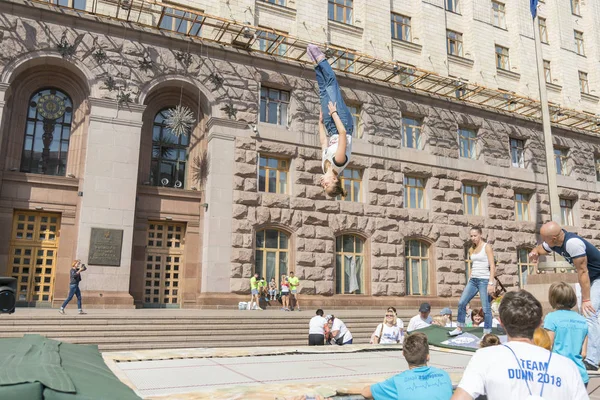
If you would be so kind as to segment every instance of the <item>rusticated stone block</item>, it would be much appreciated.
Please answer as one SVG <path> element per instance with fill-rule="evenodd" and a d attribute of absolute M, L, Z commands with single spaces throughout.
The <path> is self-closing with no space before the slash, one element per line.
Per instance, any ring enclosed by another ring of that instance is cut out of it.
<path fill-rule="evenodd" d="M 315 201 L 310 199 L 300 198 L 296 197 L 292 197 L 290 201 L 290 207 L 295 210 L 303 210 L 312 211 L 315 207 Z"/>
<path fill-rule="evenodd" d="M 362 215 L 364 211 L 363 205 L 362 203 L 350 202 L 340 202 L 340 212 L 349 215 Z"/>
<path fill-rule="evenodd" d="M 255 140 L 250 138 L 244 137 L 236 137 L 235 144 L 236 142 L 236 146 L 238 149 L 251 150 L 255 150 Z"/>
<path fill-rule="evenodd" d="M 313 266 L 314 264 L 314 254 L 309 252 L 297 252 L 296 255 L 296 264 L 304 266 Z"/>
<path fill-rule="evenodd" d="M 333 246 L 333 241 L 327 241 L 323 242 L 325 250 L 321 253 L 315 255 L 315 266 L 318 267 L 325 268 L 324 271 L 326 271 L 328 267 L 330 270 L 334 265 Z"/>
<path fill-rule="evenodd" d="M 265 193 L 261 193 L 261 202 L 262 206 L 267 207 L 289 208 L 290 199 L 290 196 L 285 194 Z"/>
<path fill-rule="evenodd" d="M 323 174 L 322 163 L 322 161 L 318 160 L 305 160 L 305 171 L 310 173 L 317 174 Z"/>
<path fill-rule="evenodd" d="M 324 278 L 324 269 L 319 267 L 308 267 L 304 269 L 304 278 L 305 280 L 316 281 L 322 281 Z"/>
<path fill-rule="evenodd" d="M 340 206 L 340 202 L 339 202 L 335 200 L 317 200 L 319 201 L 315 201 L 315 211 L 321 212 L 325 212 L 329 213 L 334 212 L 339 212 Z"/>
<path fill-rule="evenodd" d="M 399 200 L 398 196 L 394 195 L 388 195 L 390 194 L 386 195 L 378 195 L 377 194 L 378 198 L 377 204 L 380 206 L 389 207 L 396 207 L 401 206 L 402 203 L 397 200 Z"/>
<path fill-rule="evenodd" d="M 246 191 L 255 192 L 257 189 L 257 180 L 254 178 L 246 178 L 244 181 L 244 191 Z"/>
<path fill-rule="evenodd" d="M 300 172 L 296 172 L 295 176 L 296 180 L 296 183 L 300 183 L 310 185 L 315 185 L 319 182 L 315 179 L 315 175 L 311 173 L 299 171 Z"/>
<path fill-rule="evenodd" d="M 371 181 L 370 181 L 369 185 L 369 189 L 372 193 L 381 194 L 387 194 L 387 186 L 385 182 Z"/>
<path fill-rule="evenodd" d="M 232 223 L 232 232 L 243 233 L 248 233 L 252 232 L 253 228 L 251 223 L 248 221 L 243 219 L 241 220 L 233 220 Z"/>
<path fill-rule="evenodd" d="M 373 255 L 378 256 L 380 255 L 385 256 L 396 256 L 396 245 L 388 244 L 377 243 L 373 243 L 372 246 Z"/>
<path fill-rule="evenodd" d="M 259 204 L 259 198 L 260 200 L 259 193 L 253 192 L 234 191 L 233 199 L 234 203 L 255 206 Z"/>
<path fill-rule="evenodd" d="M 280 155 L 282 156 L 295 157 L 297 153 L 297 146 L 275 142 L 261 140 L 256 143 L 256 150 L 259 152 L 263 152 Z"/>
<path fill-rule="evenodd" d="M 231 266 L 231 270 L 230 277 L 233 278 L 241 278 L 243 270 L 242 265 L 241 263 L 232 263 Z"/>
<path fill-rule="evenodd" d="M 234 175 L 246 178 L 252 177 L 256 177 L 257 173 L 257 169 L 256 164 L 249 164 L 236 162 L 235 165 L 235 170 Z"/>
<path fill-rule="evenodd" d="M 448 202 L 457 203 L 461 203 L 462 205 L 463 199 L 463 195 L 462 197 L 461 193 L 454 191 L 447 191 L 445 195 L 445 200 Z"/>
<path fill-rule="evenodd" d="M 396 231 L 400 228 L 399 227 L 398 223 L 396 221 L 383 218 L 377 218 L 375 225 L 375 226 L 377 230 L 390 231 Z"/>
<path fill-rule="evenodd" d="M 328 225 L 328 215 L 325 213 L 314 212 L 306 211 L 302 211 L 302 224 L 304 224 L 326 226 Z"/>
<path fill-rule="evenodd" d="M 333 238 L 333 229 L 330 227 L 326 226 L 324 227 L 320 226 L 316 226 L 315 229 L 315 236 L 313 236 L 317 239 L 329 239 Z"/>
<path fill-rule="evenodd" d="M 310 280 L 304 280 L 300 282 L 299 293 L 302 294 L 306 294 L 308 295 L 315 294 L 315 282 Z"/>
<path fill-rule="evenodd" d="M 311 225 L 304 225 L 298 229 L 296 233 L 297 236 L 301 238 L 314 238 L 315 236 L 315 227 Z"/>
<path fill-rule="evenodd" d="M 250 286 L 249 279 L 243 278 L 231 278 L 230 281 L 230 288 L 231 292 L 236 293 L 241 293 L 245 294 L 246 293 L 250 293 Z"/>
<path fill-rule="evenodd" d="M 318 295 L 326 295 L 328 296 L 333 295 L 334 291 L 334 282 L 329 280 L 327 281 L 318 281 L 314 282 L 315 288 L 315 293 Z"/>
<path fill-rule="evenodd" d="M 245 178 L 237 176 L 234 176 L 233 179 L 233 189 L 236 190 L 243 190 L 244 188 L 244 186 Z"/>
<path fill-rule="evenodd" d="M 322 187 L 318 186 L 306 186 L 306 195 L 305 197 L 310 199 L 317 200 L 323 200 L 328 198 L 325 193 Z"/>
<path fill-rule="evenodd" d="M 396 220 L 407 220 L 409 215 L 409 213 L 407 209 L 399 208 L 386 208 L 386 215 L 388 218 L 392 218 Z"/>
<path fill-rule="evenodd" d="M 247 216 L 248 211 L 248 207 L 238 204 L 234 204 L 233 206 L 232 217 L 238 219 L 243 218 Z"/>
<path fill-rule="evenodd" d="M 256 211 L 256 224 L 261 225 L 267 224 L 270 220 L 271 212 L 270 214 L 270 209 L 266 207 L 258 207 Z"/>
<path fill-rule="evenodd" d="M 377 270 L 382 269 L 386 269 L 388 266 L 388 257 L 379 256 L 377 257 L 373 257 L 372 260 L 372 269 Z"/>
<path fill-rule="evenodd" d="M 381 182 L 386 182 L 393 183 L 394 181 L 394 175 L 393 171 L 387 170 L 377 170 L 377 180 Z"/>
<path fill-rule="evenodd" d="M 392 171 L 395 172 L 401 172 L 402 170 L 402 166 L 401 162 L 393 160 L 385 160 L 384 165 L 386 170 Z"/>
<path fill-rule="evenodd" d="M 366 205 L 364 207 L 364 214 L 368 216 L 372 216 L 381 217 L 385 215 L 385 207 L 380 206 Z"/>
<path fill-rule="evenodd" d="M 388 284 L 384 283 L 373 283 L 372 286 L 372 295 L 375 296 L 382 296 L 387 295 L 387 288 Z"/>
<path fill-rule="evenodd" d="M 253 258 L 253 252 L 251 249 L 237 248 L 233 248 L 232 251 L 232 255 L 231 262 L 246 263 L 251 262 Z"/>
<path fill-rule="evenodd" d="M 401 283 L 389 283 L 388 286 L 388 290 L 387 295 L 390 296 L 405 296 L 406 294 L 406 288 L 405 284 Z"/>
<path fill-rule="evenodd" d="M 245 163 L 246 161 L 246 151 L 242 149 L 235 149 L 234 154 L 234 161 L 239 162 Z"/>
<path fill-rule="evenodd" d="M 371 240 L 372 242 L 379 243 L 388 243 L 387 232 L 381 231 L 377 231 L 372 235 Z"/>

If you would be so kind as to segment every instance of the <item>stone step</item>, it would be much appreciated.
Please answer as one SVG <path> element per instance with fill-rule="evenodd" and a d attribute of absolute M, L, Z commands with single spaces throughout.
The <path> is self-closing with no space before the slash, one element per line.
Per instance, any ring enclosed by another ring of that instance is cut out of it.
<path fill-rule="evenodd" d="M 126 343 L 116 343 L 99 345 L 98 347 L 101 352 L 118 351 L 143 350 L 168 349 L 195 348 L 201 348 L 206 347 L 206 343 L 185 342 L 184 345 L 178 346 L 172 343 L 136 343 L 132 344 Z M 245 340 L 242 342 L 238 341 L 233 344 L 236 347 L 269 347 L 288 346 L 292 347 L 297 346 L 307 346 L 307 338 L 303 338 L 301 339 L 297 339 L 282 341 L 260 342 Z M 218 342 L 210 343 L 210 348 L 217 348 L 232 347 L 232 343 Z M 368 343 L 368 340 L 364 339 L 361 343 Z"/>

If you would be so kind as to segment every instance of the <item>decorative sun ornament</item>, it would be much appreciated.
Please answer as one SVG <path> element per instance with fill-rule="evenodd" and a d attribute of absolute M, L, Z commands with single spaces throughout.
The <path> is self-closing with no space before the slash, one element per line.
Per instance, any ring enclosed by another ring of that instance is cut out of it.
<path fill-rule="evenodd" d="M 195 120 L 193 112 L 189 108 L 184 106 L 179 105 L 174 108 L 168 110 L 167 113 L 166 125 L 171 131 L 174 135 L 179 136 L 182 134 L 188 135 Z"/>

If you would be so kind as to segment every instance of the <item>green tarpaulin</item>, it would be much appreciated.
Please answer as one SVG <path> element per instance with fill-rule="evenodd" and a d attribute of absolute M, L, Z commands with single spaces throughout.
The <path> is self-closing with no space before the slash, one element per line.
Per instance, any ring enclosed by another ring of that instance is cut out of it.
<path fill-rule="evenodd" d="M 39 399 L 64 400 L 69 399 L 88 400 L 129 400 L 140 399 L 130 388 L 118 380 L 105 363 L 96 346 L 88 345 L 76 345 L 53 340 L 37 335 L 26 335 L 22 338 L 0 339 L 0 400 L 35 400 Z"/>

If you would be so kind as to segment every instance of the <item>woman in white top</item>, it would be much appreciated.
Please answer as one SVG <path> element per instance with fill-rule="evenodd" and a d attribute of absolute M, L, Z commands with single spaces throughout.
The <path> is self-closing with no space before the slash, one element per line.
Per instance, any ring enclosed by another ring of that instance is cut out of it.
<path fill-rule="evenodd" d="M 371 338 L 370 344 L 394 344 L 401 343 L 403 338 L 403 324 L 402 320 L 397 318 L 395 307 L 389 307 L 386 312 L 384 322 L 378 325 Z"/>
<path fill-rule="evenodd" d="M 325 56 L 316 45 L 310 44 L 307 48 L 307 52 L 315 64 L 316 79 L 319 87 L 320 103 L 319 133 L 322 150 L 322 166 L 324 175 L 320 177 L 320 183 L 329 197 L 336 197 L 340 195 L 346 197 L 346 193 L 338 176 L 349 163 L 352 150 L 352 134 L 354 129 L 352 115 L 345 103 L 334 72 Z"/>
<path fill-rule="evenodd" d="M 484 314 L 484 333 L 491 333 L 492 323 L 491 296 L 494 292 L 495 288 L 495 266 L 493 252 L 491 246 L 482 240 L 482 232 L 480 228 L 475 227 L 470 230 L 471 247 L 469 250 L 469 256 L 472 262 L 470 278 L 465 288 L 459 301 L 458 314 L 458 327 L 449 333 L 452 337 L 462 333 L 462 329 L 465 325 L 466 313 L 466 305 L 479 293 Z"/>

